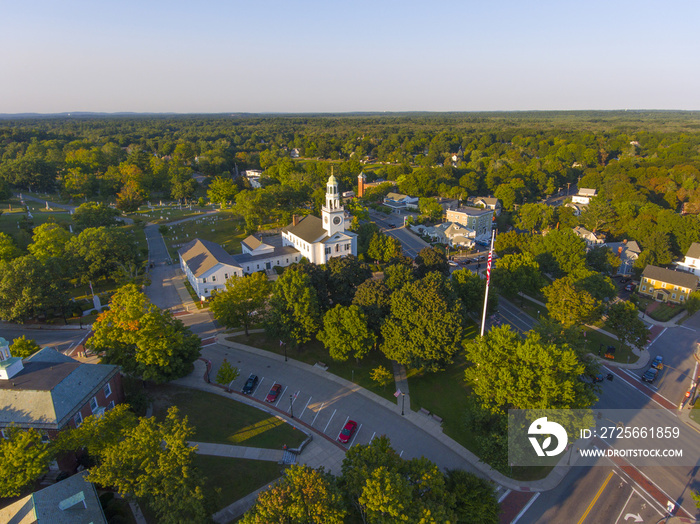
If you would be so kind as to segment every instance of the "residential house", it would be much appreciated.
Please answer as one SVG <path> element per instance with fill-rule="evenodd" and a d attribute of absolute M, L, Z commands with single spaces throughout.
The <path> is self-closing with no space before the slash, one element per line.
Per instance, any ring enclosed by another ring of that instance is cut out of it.
<path fill-rule="evenodd" d="M 613 243 L 609 242 L 604 244 L 610 248 L 611 252 L 619 257 L 621 263 L 617 270 L 617 274 L 627 276 L 631 275 L 634 266 L 639 257 L 641 250 L 637 242 L 624 240 L 623 242 L 619 242 Z"/>
<path fill-rule="evenodd" d="M 469 229 L 474 230 L 476 238 L 491 235 L 494 210 L 490 209 L 483 209 L 471 207 L 463 207 L 452 210 L 446 210 L 446 222 L 454 222 L 465 226 Z"/>
<path fill-rule="evenodd" d="M 300 157 L 300 149 L 298 148 L 293 148 L 290 153 L 290 157 L 295 159 Z"/>
<path fill-rule="evenodd" d="M 386 206 L 391 208 L 393 212 L 399 213 L 403 210 L 417 210 L 419 206 L 419 197 L 411 197 L 407 195 L 390 192 L 384 197 L 383 204 Z"/>
<path fill-rule="evenodd" d="M 422 235 L 430 237 L 432 241 L 448 244 L 453 247 L 463 247 L 472 248 L 475 242 L 476 232 L 472 229 L 466 227 L 458 223 L 445 222 L 431 227 L 421 225 L 415 226 L 411 226 L 412 230 Z"/>
<path fill-rule="evenodd" d="M 573 209 L 574 211 L 574 216 L 579 216 L 586 210 L 587 206 L 587 205 L 582 204 L 578 203 L 569 202 L 565 204 L 564 203 L 564 207 L 568 207 Z"/>
<path fill-rule="evenodd" d="M 466 200 L 469 206 L 486 209 L 492 210 L 496 216 L 500 216 L 502 209 L 501 201 L 497 198 L 491 197 L 483 197 L 477 196 L 475 197 L 470 197 Z"/>
<path fill-rule="evenodd" d="M 84 471 L 24 497 L 0 510 L 0 522 L 15 524 L 107 524 L 95 486 L 86 480 L 87 472 Z"/>
<path fill-rule="evenodd" d="M 118 367 L 113 365 L 82 363 L 51 348 L 44 348 L 24 360 L 11 356 L 7 341 L 0 337 L 0 429 L 3 433 L 11 425 L 24 429 L 34 428 L 40 432 L 45 440 L 54 439 L 61 429 L 79 427 L 85 418 L 91 415 L 101 416 L 105 412 L 124 400 L 121 374 Z"/>
<path fill-rule="evenodd" d="M 663 268 L 651 265 L 647 265 L 643 272 L 638 292 L 643 295 L 647 295 L 657 301 L 670 302 L 681 304 L 687 300 L 689 294 L 697 289 L 699 280 L 698 276 L 683 272 Z"/>
<path fill-rule="evenodd" d="M 605 241 L 605 237 L 603 234 L 599 234 L 592 232 L 581 226 L 576 226 L 578 227 L 573 228 L 573 231 L 578 237 L 583 239 L 586 242 L 588 250 L 589 248 L 601 246 Z"/>
<path fill-rule="evenodd" d="M 260 177 L 261 179 L 262 171 L 260 170 L 246 170 L 244 173 L 245 178 L 248 180 L 252 188 L 255 189 L 261 188 Z"/>
<path fill-rule="evenodd" d="M 579 188 L 578 193 L 572 197 L 572 202 L 576 204 L 581 204 L 586 206 L 590 204 L 590 199 L 596 196 L 596 190 L 588 188 Z"/>
<path fill-rule="evenodd" d="M 180 261 L 180 266 L 192 286 L 197 297 L 203 300 L 211 296 L 213 291 L 224 289 L 226 280 L 232 275 L 243 276 L 243 270 L 237 261 L 218 244 L 206 240 L 194 239 L 181 248 L 178 252 Z"/>
<path fill-rule="evenodd" d="M 687 252 L 683 261 L 681 262 L 677 262 L 676 265 L 679 270 L 688 272 L 693 274 L 700 273 L 700 243 L 696 243 L 692 243 Z"/>

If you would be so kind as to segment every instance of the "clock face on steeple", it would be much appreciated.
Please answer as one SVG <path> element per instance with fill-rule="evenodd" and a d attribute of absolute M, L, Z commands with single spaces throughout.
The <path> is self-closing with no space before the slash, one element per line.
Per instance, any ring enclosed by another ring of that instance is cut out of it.
<path fill-rule="evenodd" d="M 333 223 L 336 225 L 340 225 L 342 222 L 342 217 L 337 216 L 333 218 Z"/>

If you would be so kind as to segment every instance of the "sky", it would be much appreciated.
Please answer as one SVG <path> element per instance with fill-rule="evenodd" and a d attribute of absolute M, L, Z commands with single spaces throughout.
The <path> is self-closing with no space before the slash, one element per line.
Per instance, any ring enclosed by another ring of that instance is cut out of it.
<path fill-rule="evenodd" d="M 290 0 L 206 1 L 0 0 L 0 113 L 113 112 L 234 113 L 245 112 L 463 111 L 657 109 L 700 110 L 700 1 L 674 1 L 471 0 L 321 1 Z"/>

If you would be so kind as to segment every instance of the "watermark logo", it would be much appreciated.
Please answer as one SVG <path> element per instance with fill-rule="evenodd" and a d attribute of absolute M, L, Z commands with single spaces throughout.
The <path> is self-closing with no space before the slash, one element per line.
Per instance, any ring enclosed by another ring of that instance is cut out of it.
<path fill-rule="evenodd" d="M 567 433 L 564 427 L 557 423 L 552 421 L 548 421 L 546 416 L 533 421 L 528 430 L 529 439 L 535 451 L 539 457 L 550 456 L 556 456 L 565 450 L 568 442 L 568 438 Z M 552 450 L 545 451 L 552 445 L 552 435 L 557 439 L 557 446 Z M 538 438 L 531 435 L 548 435 L 540 445 Z"/>

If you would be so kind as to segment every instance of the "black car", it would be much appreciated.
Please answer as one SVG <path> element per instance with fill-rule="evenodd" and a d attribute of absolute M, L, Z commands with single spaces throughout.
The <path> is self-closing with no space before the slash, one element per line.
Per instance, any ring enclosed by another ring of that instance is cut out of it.
<path fill-rule="evenodd" d="M 259 380 L 258 376 L 256 375 L 250 375 L 242 389 L 242 393 L 245 394 L 251 394 L 255 388 Z"/>
<path fill-rule="evenodd" d="M 657 376 L 659 371 L 658 369 L 651 367 L 642 375 L 642 380 L 651 383 L 653 383 Z"/>

